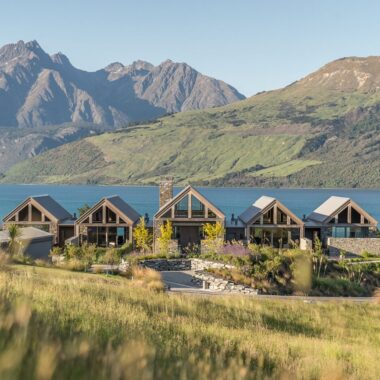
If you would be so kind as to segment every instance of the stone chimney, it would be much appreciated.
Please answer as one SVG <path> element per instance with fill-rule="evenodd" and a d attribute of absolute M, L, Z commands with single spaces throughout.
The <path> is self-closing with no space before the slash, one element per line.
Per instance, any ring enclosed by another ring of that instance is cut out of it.
<path fill-rule="evenodd" d="M 161 177 L 159 187 L 159 206 L 160 208 L 165 204 L 170 201 L 173 197 L 173 177 L 171 176 L 167 176 L 165 177 Z"/>

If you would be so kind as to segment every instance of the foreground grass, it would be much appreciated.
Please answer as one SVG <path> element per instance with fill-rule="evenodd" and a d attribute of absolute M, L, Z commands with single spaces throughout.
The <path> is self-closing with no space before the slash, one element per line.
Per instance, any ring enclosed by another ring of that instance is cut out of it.
<path fill-rule="evenodd" d="M 178 379 L 227 379 L 276 378 L 377 379 L 380 372 L 380 325 L 380 307 L 375 304 L 352 304 L 348 303 L 308 304 L 297 301 L 260 301 L 247 297 L 204 297 L 169 295 L 137 288 L 129 281 L 122 278 L 69 272 L 56 269 L 16 266 L 10 271 L 0 272 L 0 379 L 7 379 Z"/>

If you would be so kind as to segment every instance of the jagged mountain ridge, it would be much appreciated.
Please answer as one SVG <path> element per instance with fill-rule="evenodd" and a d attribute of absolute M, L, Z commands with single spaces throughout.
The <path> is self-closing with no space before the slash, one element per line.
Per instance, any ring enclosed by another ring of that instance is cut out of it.
<path fill-rule="evenodd" d="M 245 98 L 236 89 L 221 81 L 203 75 L 185 63 L 176 63 L 168 60 L 157 66 L 141 61 L 125 66 L 120 63 L 115 63 L 95 72 L 88 72 L 75 68 L 64 54 L 60 53 L 49 56 L 36 41 L 25 42 L 20 41 L 15 44 L 4 45 L 0 50 L 0 126 L 34 127 L 44 125 L 56 125 L 64 123 L 91 123 L 100 125 L 119 126 L 132 122 L 152 119 L 167 113 L 220 106 Z"/>
<path fill-rule="evenodd" d="M 248 99 L 221 107 L 194 112 L 183 112 L 159 119 L 155 122 L 128 128 L 116 133 L 108 133 L 83 139 L 75 143 L 66 144 L 15 166 L 4 175 L 3 182 L 16 182 L 146 184 L 156 183 L 161 175 L 173 174 L 178 183 L 193 183 L 211 185 L 318 187 L 380 187 L 380 57 L 355 58 L 349 57 L 331 62 L 313 73 L 281 89 L 258 94 Z M 108 70 L 117 77 L 119 71 L 132 69 L 115 64 Z M 132 70 L 145 70 L 143 63 Z M 87 151 L 88 155 L 79 157 L 77 152 Z"/>

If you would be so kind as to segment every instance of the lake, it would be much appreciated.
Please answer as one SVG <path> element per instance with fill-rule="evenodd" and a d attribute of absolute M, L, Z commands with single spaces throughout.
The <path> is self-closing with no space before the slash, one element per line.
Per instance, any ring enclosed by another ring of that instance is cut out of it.
<path fill-rule="evenodd" d="M 278 199 L 300 217 L 308 214 L 331 195 L 344 196 L 351 198 L 358 203 L 374 217 L 380 221 L 380 189 L 308 189 L 248 188 L 205 188 L 199 187 L 198 190 L 226 214 L 228 219 L 233 212 L 237 216 L 262 195 L 272 196 Z M 49 194 L 65 207 L 71 213 L 77 212 L 78 207 L 86 203 L 91 205 L 97 202 L 102 196 L 119 195 L 134 208 L 142 214 L 147 212 L 151 218 L 158 209 L 158 186 L 113 186 L 69 185 L 0 185 L 0 211 L 1 219 L 27 197 L 33 195 Z M 182 188 L 175 188 L 173 193 L 177 194 Z"/>

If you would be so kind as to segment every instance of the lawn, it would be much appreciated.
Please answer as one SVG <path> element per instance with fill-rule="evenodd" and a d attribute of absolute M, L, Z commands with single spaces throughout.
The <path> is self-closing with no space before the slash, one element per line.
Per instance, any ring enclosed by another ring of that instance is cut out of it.
<path fill-rule="evenodd" d="M 262 300 L 240 296 L 211 297 L 157 293 L 135 286 L 132 281 L 119 277 L 70 272 L 64 270 L 26 266 L 14 266 L 0 272 L 0 379 L 199 379 L 256 379 L 271 378 L 292 379 L 296 378 L 315 379 L 377 379 L 380 372 L 380 306 L 373 303 L 304 303 L 300 301 Z"/>

